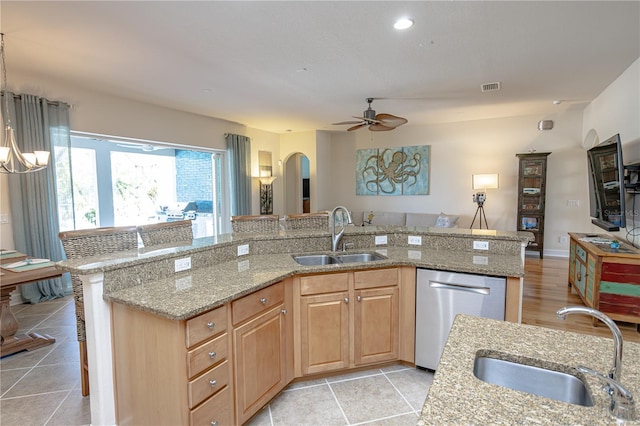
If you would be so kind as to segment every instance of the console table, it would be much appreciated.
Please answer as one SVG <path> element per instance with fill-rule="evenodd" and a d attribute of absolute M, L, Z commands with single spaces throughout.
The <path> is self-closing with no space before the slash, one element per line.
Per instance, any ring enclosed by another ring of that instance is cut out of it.
<path fill-rule="evenodd" d="M 570 233 L 570 243 L 569 285 L 574 287 L 585 304 L 606 314 L 614 320 L 640 324 L 640 250 L 624 242 L 620 242 L 620 247 L 616 249 L 611 248 L 609 243 L 599 243 L 600 241 L 613 240 L 612 236 L 603 234 L 599 235 L 591 234 Z M 594 318 L 593 325 L 597 324 L 598 320 Z"/>

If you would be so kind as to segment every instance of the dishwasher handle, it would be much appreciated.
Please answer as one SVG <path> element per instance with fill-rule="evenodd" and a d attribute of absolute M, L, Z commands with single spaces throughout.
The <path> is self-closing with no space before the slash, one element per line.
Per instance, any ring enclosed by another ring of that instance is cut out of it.
<path fill-rule="evenodd" d="M 461 284 L 444 283 L 435 281 L 429 281 L 429 287 L 431 288 L 444 289 L 458 291 L 463 291 L 468 292 L 485 295 L 490 295 L 490 288 L 484 287 L 478 287 L 468 286 Z"/>

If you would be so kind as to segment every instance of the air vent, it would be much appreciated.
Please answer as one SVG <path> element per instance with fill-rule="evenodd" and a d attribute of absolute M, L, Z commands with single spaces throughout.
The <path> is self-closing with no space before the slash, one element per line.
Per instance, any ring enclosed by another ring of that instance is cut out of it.
<path fill-rule="evenodd" d="M 501 89 L 501 83 L 499 82 L 495 82 L 493 83 L 486 83 L 481 85 L 481 91 L 484 92 L 497 91 Z"/>

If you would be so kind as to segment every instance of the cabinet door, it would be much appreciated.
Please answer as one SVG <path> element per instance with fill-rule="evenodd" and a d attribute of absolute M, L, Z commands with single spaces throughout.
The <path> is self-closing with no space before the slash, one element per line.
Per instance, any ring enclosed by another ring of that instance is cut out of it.
<path fill-rule="evenodd" d="M 337 293 L 300 297 L 300 323 L 301 365 L 303 374 L 309 374 L 341 369 L 349 367 L 349 292 L 344 292 Z"/>
<path fill-rule="evenodd" d="M 356 291 L 356 300 L 354 304 L 355 314 L 355 364 L 357 365 L 384 361 L 397 359 L 399 342 L 398 303 L 398 287 L 385 288 Z"/>
<path fill-rule="evenodd" d="M 286 330 L 284 305 L 280 305 L 249 321 L 234 330 L 234 354 L 236 373 L 236 393 L 237 417 L 238 423 L 242 424 L 247 420 L 282 389 L 286 384 Z"/>

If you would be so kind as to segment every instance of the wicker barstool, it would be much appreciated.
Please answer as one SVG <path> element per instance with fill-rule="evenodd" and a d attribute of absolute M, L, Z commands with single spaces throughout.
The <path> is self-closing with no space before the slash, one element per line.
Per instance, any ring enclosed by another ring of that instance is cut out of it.
<path fill-rule="evenodd" d="M 137 226 L 137 231 L 140 236 L 144 246 L 147 247 L 162 244 L 182 242 L 190 242 L 193 238 L 193 229 L 191 220 L 187 219 L 185 220 L 169 222 L 164 222 L 142 225 Z"/>
<path fill-rule="evenodd" d="M 279 215 L 244 215 L 242 216 L 234 216 L 231 218 L 232 228 L 233 232 L 242 233 L 275 233 L 279 232 Z"/>
<path fill-rule="evenodd" d="M 299 230 L 303 229 L 308 230 L 329 230 L 329 212 L 316 212 L 314 213 L 290 214 L 285 216 L 285 226 L 287 230 Z"/>
<path fill-rule="evenodd" d="M 135 225 L 126 227 L 112 227 L 60 232 L 59 237 L 61 241 L 67 258 L 74 259 L 106 254 L 134 249 L 138 247 L 137 231 Z M 76 311 L 77 327 L 80 355 L 81 378 L 82 396 L 89 395 L 89 386 L 84 307 L 82 284 L 78 274 L 71 274 L 72 284 Z"/>

